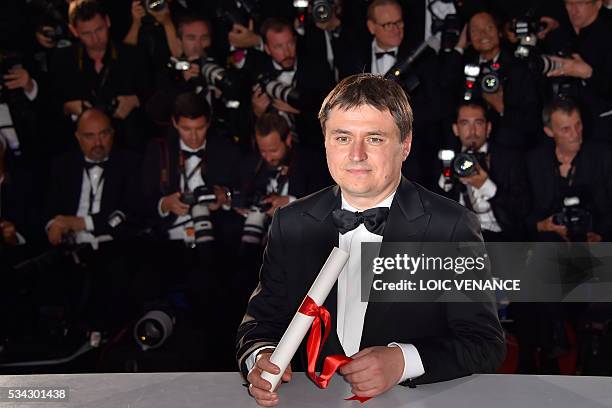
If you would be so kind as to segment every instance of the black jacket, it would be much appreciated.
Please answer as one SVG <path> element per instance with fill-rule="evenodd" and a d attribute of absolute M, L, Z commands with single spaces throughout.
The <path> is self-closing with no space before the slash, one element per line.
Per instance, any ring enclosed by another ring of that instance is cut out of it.
<path fill-rule="evenodd" d="M 335 186 L 320 191 L 278 210 L 273 219 L 260 276 L 260 283 L 250 299 L 244 319 L 238 330 L 237 358 L 241 370 L 246 377 L 245 359 L 256 348 L 278 342 L 333 247 L 338 245 L 339 234 L 333 223 L 331 213 L 341 205 L 339 188 Z M 417 348 L 426 372 L 415 383 L 426 383 L 446 380 L 479 372 L 494 371 L 502 360 L 505 352 L 503 335 L 493 303 L 382 303 L 369 303 L 365 318 L 360 348 L 387 344 L 393 341 L 411 343 Z M 472 213 L 460 205 L 430 192 L 403 178 L 391 206 L 382 242 L 482 242 L 478 221 Z M 321 353 L 321 358 L 333 354 L 344 353 L 336 333 L 337 289 L 335 285 L 323 306 L 330 310 L 332 331 Z M 298 352 L 301 357 L 305 356 L 304 341 Z"/>

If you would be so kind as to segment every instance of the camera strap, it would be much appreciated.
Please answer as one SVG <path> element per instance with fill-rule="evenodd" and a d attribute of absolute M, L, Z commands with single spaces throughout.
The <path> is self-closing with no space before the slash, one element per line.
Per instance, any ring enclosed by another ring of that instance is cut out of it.
<path fill-rule="evenodd" d="M 189 187 L 189 181 L 193 178 L 195 174 L 199 171 L 201 172 L 201 176 L 204 183 L 204 185 L 208 185 L 207 181 L 204 174 L 205 168 L 204 157 L 202 157 L 199 163 L 188 173 L 186 171 L 185 158 L 181 150 L 179 153 L 179 165 L 181 173 L 183 177 L 183 183 L 182 190 L 183 192 L 192 190 Z"/>

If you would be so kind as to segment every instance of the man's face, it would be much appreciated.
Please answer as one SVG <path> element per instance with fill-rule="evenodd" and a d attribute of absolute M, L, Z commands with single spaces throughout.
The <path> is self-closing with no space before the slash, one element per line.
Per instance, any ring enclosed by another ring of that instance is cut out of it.
<path fill-rule="evenodd" d="M 209 124 L 207 119 L 203 116 L 193 119 L 183 117 L 179 117 L 178 122 L 173 118 L 173 125 L 177 130 L 182 141 L 191 149 L 198 149 L 202 147 L 206 138 L 206 135 Z"/>
<path fill-rule="evenodd" d="M 551 127 L 545 126 L 544 129 L 545 133 L 554 140 L 556 147 L 566 152 L 579 152 L 582 142 L 582 138 L 583 126 L 580 113 L 576 110 L 568 114 L 562 111 L 556 111 L 551 116 Z"/>
<path fill-rule="evenodd" d="M 487 121 L 484 113 L 482 109 L 478 107 L 464 106 L 459 110 L 457 122 L 453 124 L 453 132 L 460 140 L 463 147 L 476 150 L 483 146 L 489 136 L 491 129 L 491 123 Z"/>
<path fill-rule="evenodd" d="M 296 54 L 296 41 L 295 36 L 290 29 L 286 28 L 280 32 L 274 32 L 273 30 L 269 30 L 266 34 L 267 42 L 264 47 L 266 52 L 271 56 L 273 60 L 279 64 L 284 68 L 290 68 L 294 66 Z"/>
<path fill-rule="evenodd" d="M 500 39 L 498 30 L 495 21 L 491 15 L 483 12 L 475 15 L 471 18 L 469 27 L 470 31 L 470 39 L 475 50 L 481 53 L 493 51 L 499 49 Z"/>
<path fill-rule="evenodd" d="M 106 159 L 110 153 L 113 145 L 114 131 L 108 118 L 102 113 L 94 111 L 86 111 L 80 121 L 76 133 L 76 137 L 79 143 L 81 150 L 86 158 L 97 162 Z"/>
<path fill-rule="evenodd" d="M 182 35 L 181 38 L 181 42 L 185 55 L 189 61 L 191 60 L 205 56 L 205 49 L 210 47 L 211 41 L 208 25 L 200 21 L 184 24 L 181 28 Z"/>
<path fill-rule="evenodd" d="M 378 45 L 384 49 L 388 49 L 399 46 L 403 40 L 404 32 L 404 23 L 402 17 L 402 12 L 401 8 L 395 5 L 382 5 L 374 8 L 373 13 L 374 20 L 367 20 L 367 26 L 369 31 L 375 38 Z"/>
<path fill-rule="evenodd" d="M 571 23 L 574 28 L 581 29 L 588 26 L 596 19 L 602 4 L 601 0 L 565 0 L 565 6 Z"/>
<path fill-rule="evenodd" d="M 368 105 L 363 105 L 349 110 L 332 109 L 325 124 L 325 144 L 327 161 L 331 176 L 340 187 L 344 196 L 350 203 L 358 208 L 363 208 L 377 204 L 391 194 L 399 183 L 402 164 L 409 154 L 411 142 L 411 134 L 402 143 L 400 140 L 400 132 L 388 110 L 382 112 Z"/>
<path fill-rule="evenodd" d="M 86 21 L 76 21 L 75 26 L 71 26 L 71 31 L 83 44 L 88 51 L 101 52 L 106 50 L 108 42 L 109 36 L 110 19 L 97 14 L 93 19 Z"/>
<path fill-rule="evenodd" d="M 274 167 L 278 166 L 282 163 L 288 152 L 291 146 L 291 138 L 290 134 L 284 142 L 283 142 L 278 132 L 274 131 L 269 134 L 264 136 L 256 134 L 256 141 L 260 154 L 269 166 Z"/>

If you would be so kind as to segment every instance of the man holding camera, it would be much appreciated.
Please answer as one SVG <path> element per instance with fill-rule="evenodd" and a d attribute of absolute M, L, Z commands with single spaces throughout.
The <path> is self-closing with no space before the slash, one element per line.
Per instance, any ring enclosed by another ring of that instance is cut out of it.
<path fill-rule="evenodd" d="M 76 275 L 71 278 L 64 276 L 58 279 L 67 279 L 65 288 L 76 288 L 82 290 L 77 284 L 83 282 L 83 287 L 87 287 L 86 279 L 92 286 L 92 295 L 86 311 L 87 318 L 94 318 L 93 323 L 105 326 L 120 323 L 116 313 L 121 309 L 117 296 L 127 282 L 123 263 L 127 254 L 122 249 L 133 235 L 138 224 L 133 211 L 137 201 L 138 177 L 138 161 L 132 153 L 114 148 L 114 131 L 109 117 L 103 112 L 96 109 L 88 109 L 80 115 L 75 135 L 81 150 L 67 153 L 56 158 L 51 168 L 47 206 L 47 238 L 52 246 L 62 246 L 72 252 L 74 261 L 69 269 Z"/>
<path fill-rule="evenodd" d="M 240 218 L 234 211 L 230 211 L 232 191 L 237 185 L 239 152 L 237 147 L 230 139 L 211 128 L 211 111 L 205 99 L 200 95 L 192 93 L 182 93 L 175 99 L 172 120 L 173 126 L 166 137 L 151 141 L 147 149 L 142 168 L 142 189 L 144 196 L 144 210 L 157 240 L 159 258 L 156 267 L 167 277 L 190 280 L 195 291 L 208 289 L 212 277 L 213 253 L 220 258 L 231 253 L 231 247 L 239 242 L 241 223 Z"/>
<path fill-rule="evenodd" d="M 545 51 L 550 54 L 556 54 L 563 53 L 563 57 L 553 55 L 551 58 L 557 66 L 546 75 L 552 80 L 550 85 L 557 84 L 561 89 L 555 93 L 573 97 L 580 105 L 588 136 L 607 142 L 612 142 L 612 62 L 612 57 L 607 39 L 612 38 L 612 27 L 600 13 L 602 5 L 602 0 L 565 0 L 565 5 L 570 25 L 562 25 L 559 29 L 552 32 L 546 37 L 544 44 Z"/>
<path fill-rule="evenodd" d="M 144 104 L 149 75 L 142 58 L 135 48 L 122 44 L 116 44 L 109 39 L 110 19 L 96 0 L 78 0 L 71 3 L 69 10 L 70 31 L 81 41 L 70 47 L 58 49 L 54 56 L 50 71 L 55 85 L 55 92 L 63 107 L 64 114 L 75 119 L 88 107 L 94 107 L 104 111 L 114 119 L 114 125 L 119 127 L 120 143 L 136 149 L 141 149 L 144 142 L 143 125 L 137 109 Z"/>
<path fill-rule="evenodd" d="M 457 110 L 457 118 L 452 127 L 453 132 L 460 142 L 461 147 L 455 151 L 454 159 L 445 164 L 443 174 L 439 175 L 438 185 L 444 194 L 475 212 L 479 219 L 485 242 L 492 241 L 519 241 L 523 236 L 522 224 L 529 208 L 528 185 L 524 163 L 519 152 L 508 149 L 489 141 L 492 126 L 486 115 L 486 108 L 482 102 L 468 101 L 460 104 Z"/>
<path fill-rule="evenodd" d="M 442 79 L 451 101 L 475 97 L 484 99 L 489 109 L 493 128 L 497 131 L 491 136 L 499 145 L 525 150 L 536 144 L 535 139 L 538 133 L 538 120 L 539 102 L 535 79 L 525 63 L 501 48 L 501 32 L 498 21 L 494 15 L 487 11 L 480 11 L 472 16 L 460 38 L 457 47 L 449 52 L 442 54 L 442 60 L 445 67 Z M 470 42 L 473 49 L 467 49 Z"/>
<path fill-rule="evenodd" d="M 581 112 L 575 102 L 566 98 L 555 98 L 543 111 L 544 132 L 555 143 L 545 145 L 529 153 L 527 159 L 527 166 L 533 204 L 532 210 L 527 219 L 527 226 L 531 234 L 539 241 L 586 241 L 590 242 L 607 241 L 612 238 L 612 184 L 610 176 L 612 160 L 609 147 L 584 141 Z M 569 217 L 570 213 L 575 216 Z"/>

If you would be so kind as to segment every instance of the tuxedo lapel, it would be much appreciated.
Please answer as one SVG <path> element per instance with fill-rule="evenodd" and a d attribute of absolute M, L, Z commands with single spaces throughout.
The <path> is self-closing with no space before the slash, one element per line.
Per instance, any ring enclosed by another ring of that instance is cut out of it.
<path fill-rule="evenodd" d="M 421 242 L 425 235 L 431 215 L 425 212 L 420 196 L 414 184 L 402 177 L 401 181 L 391 206 L 383 237 L 383 243 L 400 242 Z M 370 302 L 366 311 L 360 349 L 378 344 L 376 335 L 378 326 L 387 322 L 386 316 L 388 309 L 392 306 L 392 302 Z M 379 256 L 384 257 L 394 256 L 388 251 L 382 250 Z"/>

